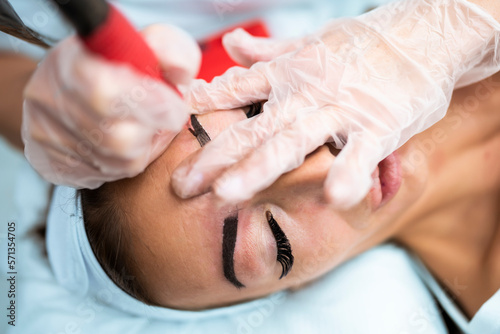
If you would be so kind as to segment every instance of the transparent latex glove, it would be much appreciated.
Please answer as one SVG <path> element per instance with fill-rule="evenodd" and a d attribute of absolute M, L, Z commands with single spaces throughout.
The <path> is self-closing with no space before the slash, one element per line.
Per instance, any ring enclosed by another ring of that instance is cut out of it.
<path fill-rule="evenodd" d="M 141 74 L 124 64 L 112 63 L 87 51 L 76 37 L 69 37 L 54 48 L 40 64 L 25 89 L 22 134 L 25 147 L 25 155 L 35 169 L 47 180 L 53 183 L 67 185 L 79 188 L 96 188 L 103 183 L 137 175 L 155 160 L 187 122 L 190 110 L 181 97 L 164 83 Z M 188 84 L 198 71 L 201 57 L 198 45 L 187 33 L 173 26 L 153 25 L 142 31 L 143 36 L 158 58 L 164 77 L 174 85 Z"/>
<path fill-rule="evenodd" d="M 232 68 L 209 84 L 199 80 L 193 84 L 188 99 L 194 110 L 225 109 L 248 105 L 257 101 L 266 101 L 261 115 L 231 126 L 196 154 L 182 162 L 172 176 L 174 190 L 183 198 L 191 197 L 212 189 L 224 202 L 240 202 L 272 184 L 280 175 L 299 166 L 307 154 L 326 142 L 333 142 L 342 150 L 332 165 L 325 183 L 325 197 L 337 208 L 346 209 L 361 201 L 372 185 L 371 175 L 378 163 L 413 136 L 431 126 L 445 115 L 454 87 L 483 79 L 499 70 L 498 47 L 500 24 L 483 9 L 466 1 L 439 0 L 435 1 L 412 0 L 392 3 L 355 18 L 332 21 L 317 33 L 298 40 L 281 42 L 251 37 L 239 30 L 224 37 L 224 44 L 233 58 L 246 65 L 261 60 L 248 69 Z"/>

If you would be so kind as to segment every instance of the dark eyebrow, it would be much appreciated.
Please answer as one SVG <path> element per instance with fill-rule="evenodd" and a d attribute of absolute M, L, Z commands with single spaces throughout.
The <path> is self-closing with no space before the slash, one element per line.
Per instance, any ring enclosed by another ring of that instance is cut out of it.
<path fill-rule="evenodd" d="M 238 215 L 234 215 L 229 217 L 225 218 L 224 222 L 223 231 L 222 254 L 224 275 L 229 282 L 239 289 L 245 287 L 236 277 L 234 270 L 234 252 L 237 234 L 238 220 Z"/>
<path fill-rule="evenodd" d="M 192 135 L 193 134 L 198 141 L 201 147 L 202 147 L 210 141 L 211 141 L 211 139 L 208 134 L 202 126 L 197 119 L 195 115 L 191 115 L 190 118 L 191 124 L 193 128 L 188 128 L 188 129 Z"/>

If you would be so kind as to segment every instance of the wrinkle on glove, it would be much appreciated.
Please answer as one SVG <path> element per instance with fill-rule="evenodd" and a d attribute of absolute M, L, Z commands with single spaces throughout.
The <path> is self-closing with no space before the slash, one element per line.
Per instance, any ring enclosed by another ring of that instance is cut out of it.
<path fill-rule="evenodd" d="M 35 170 L 51 183 L 79 188 L 96 188 L 104 183 L 137 175 L 159 156 L 188 120 L 190 110 L 176 92 L 162 82 L 139 73 L 125 64 L 112 63 L 88 52 L 76 37 L 70 37 L 55 47 L 40 64 L 25 89 L 24 96 L 22 135 L 25 146 L 25 155 Z M 171 26 L 157 25 L 146 28 L 143 32 L 143 36 L 158 58 L 164 78 L 175 85 L 184 84 L 190 81 L 198 71 L 201 55 L 196 43 L 186 32 Z"/>
<path fill-rule="evenodd" d="M 187 98 L 194 111 L 203 112 L 209 109 L 227 109 L 245 106 L 257 101 L 265 101 L 263 114 L 244 122 L 232 125 L 196 154 L 182 163 L 173 174 L 172 183 L 176 192 L 185 199 L 211 189 L 226 202 L 238 202 L 246 200 L 275 181 L 280 175 L 299 166 L 307 154 L 326 142 L 333 142 L 342 150 L 333 163 L 325 183 L 325 197 L 338 209 L 347 209 L 360 202 L 368 193 L 373 181 L 370 176 L 379 162 L 401 146 L 410 138 L 433 125 L 445 115 L 455 87 L 479 81 L 500 70 L 498 48 L 500 24 L 480 7 L 463 0 L 407 0 L 386 5 L 358 17 L 332 21 L 316 34 L 292 41 L 277 42 L 251 37 L 238 30 L 224 38 L 224 44 L 233 58 L 247 64 L 258 61 L 248 69 L 234 68 L 210 82 L 196 81 Z M 257 165 L 260 173 L 254 173 Z"/>

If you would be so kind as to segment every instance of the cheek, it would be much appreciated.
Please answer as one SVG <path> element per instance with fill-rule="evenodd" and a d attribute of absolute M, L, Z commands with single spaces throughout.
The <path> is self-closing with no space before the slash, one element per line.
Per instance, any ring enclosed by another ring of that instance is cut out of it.
<path fill-rule="evenodd" d="M 398 150 L 401 161 L 402 175 L 402 183 L 400 188 L 394 198 L 388 202 L 371 216 L 368 225 L 375 228 L 382 233 L 386 233 L 388 237 L 393 236 L 397 233 L 398 229 L 407 222 L 413 220 L 419 213 L 427 211 L 428 193 L 431 188 L 428 186 L 434 182 L 431 178 L 429 157 L 425 155 L 415 146 L 414 141 L 410 141 Z"/>
<path fill-rule="evenodd" d="M 295 218 L 296 225 L 289 237 L 292 245 L 292 251 L 295 258 L 295 263 L 290 278 L 294 280 L 294 285 L 299 285 L 316 278 L 330 270 L 349 257 L 352 250 L 361 242 L 360 233 L 354 229 L 342 218 L 338 214 L 333 214 L 330 209 L 317 207 L 313 209 L 314 213 L 309 215 Z M 311 208 L 303 210 L 304 213 L 312 209 Z"/>

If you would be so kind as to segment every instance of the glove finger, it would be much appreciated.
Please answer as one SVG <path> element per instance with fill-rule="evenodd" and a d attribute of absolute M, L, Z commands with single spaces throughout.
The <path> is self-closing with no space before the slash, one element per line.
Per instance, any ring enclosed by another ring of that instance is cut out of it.
<path fill-rule="evenodd" d="M 255 37 L 251 35 L 243 29 L 239 28 L 224 35 L 222 42 L 226 51 L 233 60 L 242 65 L 248 67 L 259 61 L 269 61 L 281 55 L 295 50 L 307 43 L 307 38 L 299 38 L 280 41 L 269 38 L 259 37 Z"/>
<path fill-rule="evenodd" d="M 368 193 L 373 183 L 371 175 L 379 163 L 383 158 L 383 149 L 378 140 L 375 136 L 368 134 L 361 134 L 357 133 L 348 136 L 347 143 L 336 158 L 328 174 L 325 184 L 325 196 L 334 207 L 343 210 L 347 210 L 360 202 Z"/>
<path fill-rule="evenodd" d="M 50 118 L 42 117 L 38 119 L 34 116 L 30 116 L 32 121 L 23 124 L 23 140 L 30 143 L 26 145 L 26 154 L 28 158 L 46 155 L 50 152 L 59 152 L 57 156 L 63 155 L 64 157 L 58 160 L 60 164 L 75 167 L 77 161 L 87 165 L 106 176 L 119 176 L 128 177 L 135 176 L 145 168 L 153 155 L 160 151 L 157 143 L 152 143 L 156 152 L 152 152 L 151 143 L 156 135 L 152 132 L 146 136 L 148 129 L 140 129 L 144 141 L 140 143 L 134 140 L 127 139 L 130 144 L 126 148 L 118 146 L 110 148 L 103 143 L 109 144 L 110 135 L 104 135 L 97 130 L 93 132 L 76 132 L 66 127 L 60 122 L 54 122 Z M 136 123 L 120 121 L 112 130 L 121 134 L 112 136 L 119 146 L 119 137 L 126 138 L 132 134 L 124 129 L 135 129 Z M 25 113 L 26 117 L 33 109 L 38 113 L 45 113 L 43 105 L 34 105 L 33 101 L 25 102 Z M 170 132 L 168 136 L 164 135 L 160 143 L 167 145 L 176 134 Z M 39 150 L 32 149 L 34 144 L 43 149 Z"/>
<path fill-rule="evenodd" d="M 29 146 L 25 146 L 25 154 L 28 160 L 38 173 L 44 176 L 47 181 L 57 185 L 64 185 L 79 188 L 88 188 L 93 189 L 99 187 L 104 181 L 101 174 L 100 181 L 94 180 L 88 184 L 86 181 L 92 179 L 96 173 L 96 169 L 82 161 L 78 158 L 62 152 L 57 148 L 49 147 L 37 142 L 32 142 Z M 43 150 L 43 154 L 39 153 Z"/>
<path fill-rule="evenodd" d="M 269 82 L 265 74 L 269 69 L 272 63 L 257 63 L 250 68 L 246 69 L 239 67 L 233 67 L 229 69 L 221 76 L 214 78 L 210 84 L 202 80 L 195 80 L 186 96 L 187 103 L 193 108 L 192 113 L 202 113 L 215 110 L 230 109 L 247 106 L 255 102 L 268 100 L 271 89 Z"/>
<path fill-rule="evenodd" d="M 305 157 L 327 141 L 330 137 L 331 129 L 336 127 L 336 121 L 322 111 L 318 111 L 304 114 L 299 111 L 296 113 L 304 117 L 298 117 L 296 121 L 267 141 L 264 145 L 253 151 L 241 161 L 226 171 L 218 178 L 213 187 L 214 191 L 224 202 L 231 203 L 241 202 L 249 199 L 258 192 L 273 184 L 281 175 L 298 167 L 304 162 Z"/>
<path fill-rule="evenodd" d="M 69 91 L 62 96 L 54 98 L 47 98 L 47 95 L 33 96 L 26 100 L 24 107 L 25 111 L 24 118 L 34 132 L 30 135 L 38 141 L 52 141 L 57 145 L 71 147 L 76 153 L 78 150 L 87 152 L 90 147 L 94 153 L 98 153 L 109 159 L 117 158 L 121 161 L 131 160 L 144 154 L 144 148 L 150 144 L 156 129 L 142 122 L 125 112 L 102 116 L 90 111 L 89 105 L 79 96 Z M 64 113 L 57 112 L 64 109 Z"/>
<path fill-rule="evenodd" d="M 75 187 L 84 187 L 95 188 L 101 185 L 104 181 L 101 174 L 100 182 L 85 183 L 84 180 L 97 176 L 99 172 L 92 163 L 83 159 L 86 156 L 76 149 L 75 141 L 68 140 L 68 136 L 60 122 L 52 122 L 50 118 L 42 118 L 39 120 L 35 119 L 29 122 L 23 122 L 22 129 L 22 137 L 25 144 L 25 156 L 34 168 L 47 180 L 55 184 L 62 184 Z M 25 120 L 30 112 L 30 102 L 25 102 L 24 115 Z M 44 111 L 37 106 L 34 110 L 38 113 Z"/>
<path fill-rule="evenodd" d="M 175 85 L 181 84 L 186 85 L 196 76 L 199 70 L 201 62 L 201 52 L 199 47 L 195 40 L 185 31 L 175 26 L 164 24 L 156 24 L 147 27 L 141 32 L 146 41 L 158 58 L 164 76 L 167 81 Z"/>
<path fill-rule="evenodd" d="M 60 147 L 56 148 L 43 146 L 38 143 L 33 143 L 31 147 L 33 151 L 44 150 L 45 154 L 29 154 L 29 162 L 35 166 L 37 171 L 43 174 L 47 181 L 59 185 L 64 185 L 79 188 L 84 188 L 95 189 L 102 185 L 103 183 L 134 176 L 138 174 L 130 175 L 130 169 L 123 172 L 116 170 L 111 174 L 105 174 L 88 161 L 80 160 L 80 156 L 75 156 L 70 153 L 61 152 Z"/>
<path fill-rule="evenodd" d="M 175 92 L 162 82 L 146 77 L 125 65 L 117 64 L 111 64 L 104 60 L 93 57 L 81 57 L 78 65 L 74 64 L 70 71 L 64 72 L 80 80 L 70 80 L 70 77 L 62 78 L 62 82 L 66 82 L 70 90 L 74 92 L 77 97 L 89 112 L 93 112 L 100 120 L 108 117 L 124 119 L 131 117 L 135 119 L 142 125 L 155 129 L 163 129 L 175 132 L 179 131 L 187 121 L 189 114 L 189 109 L 182 99 Z M 81 116 L 81 111 L 77 111 L 77 117 Z"/>

